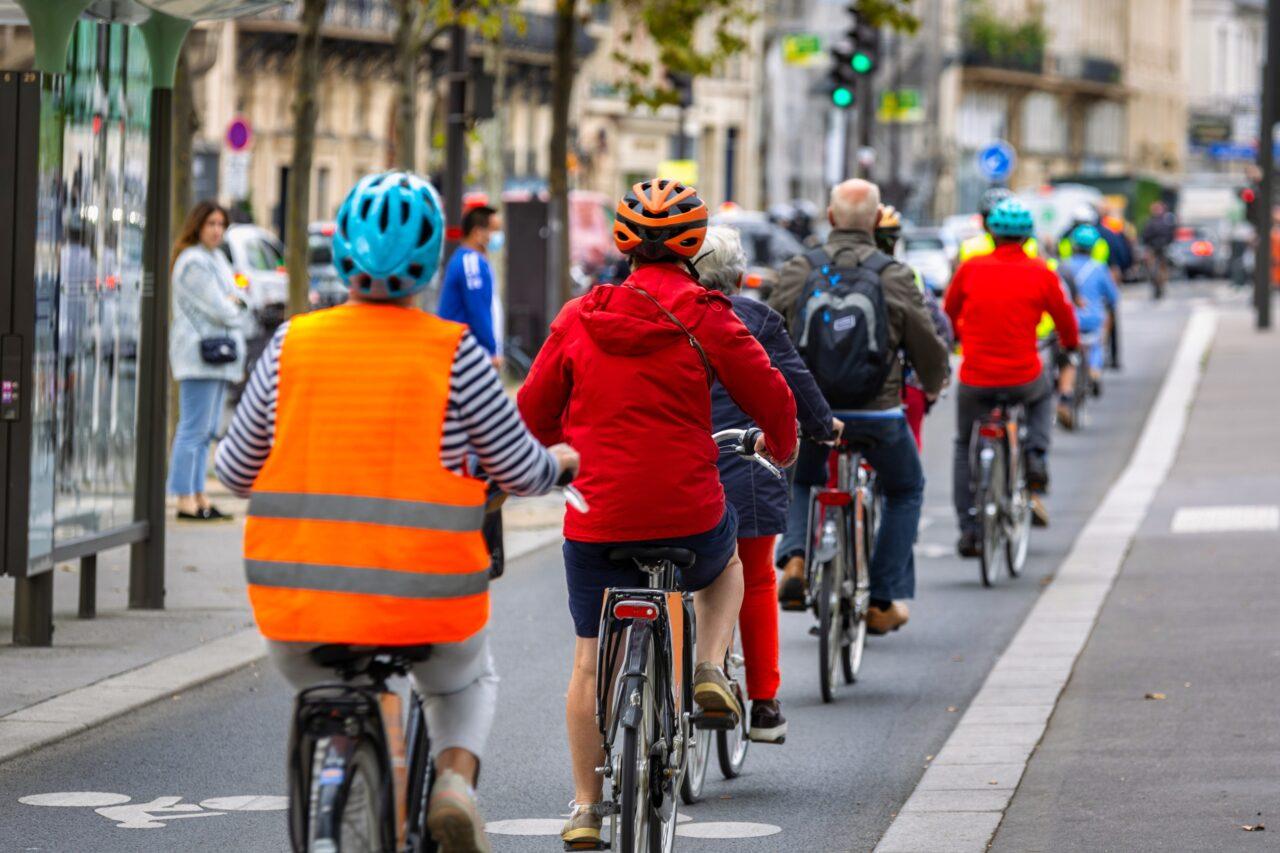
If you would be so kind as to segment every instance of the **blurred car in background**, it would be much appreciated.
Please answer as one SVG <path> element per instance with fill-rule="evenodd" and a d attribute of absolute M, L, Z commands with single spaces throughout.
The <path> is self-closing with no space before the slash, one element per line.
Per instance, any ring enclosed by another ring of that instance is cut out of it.
<path fill-rule="evenodd" d="M 899 244 L 898 255 L 900 260 L 919 272 L 926 285 L 937 295 L 941 295 L 946 289 L 953 271 L 952 260 L 959 248 L 953 245 L 954 238 L 943 228 L 920 227 L 903 229 Z"/>
<path fill-rule="evenodd" d="M 308 245 L 307 260 L 310 283 L 309 301 L 312 308 L 325 308 L 346 302 L 349 290 L 340 277 L 333 263 L 333 252 L 332 243 L 336 228 L 336 222 L 312 222 L 308 228 Z"/>
<path fill-rule="evenodd" d="M 744 295 L 764 300 L 777 282 L 779 270 L 787 260 L 806 251 L 804 245 L 786 228 L 772 222 L 764 213 L 739 210 L 735 210 L 713 216 L 710 224 L 730 227 L 738 232 L 746 255 L 747 268 L 742 291 Z"/>
<path fill-rule="evenodd" d="M 252 338 L 270 334 L 283 320 L 286 312 L 288 284 L 284 247 L 271 231 L 252 224 L 233 224 L 226 231 L 221 248 L 232 269 L 235 283 L 254 316 L 256 328 Z"/>
<path fill-rule="evenodd" d="M 1204 277 L 1225 278 L 1230 271 L 1231 253 L 1229 223 L 1203 223 L 1199 224 L 1185 224 L 1176 228 L 1173 241 L 1168 250 L 1168 258 L 1171 264 L 1187 278 Z"/>

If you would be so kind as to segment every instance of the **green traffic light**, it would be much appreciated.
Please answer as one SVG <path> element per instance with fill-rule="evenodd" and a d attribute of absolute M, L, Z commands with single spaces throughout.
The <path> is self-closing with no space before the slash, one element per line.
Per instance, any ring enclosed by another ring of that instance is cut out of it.
<path fill-rule="evenodd" d="M 872 59 L 867 53 L 861 52 L 857 52 L 852 56 L 850 64 L 854 71 L 860 74 L 867 74 L 872 70 L 874 64 Z"/>
<path fill-rule="evenodd" d="M 854 97 L 852 90 L 847 87 L 842 86 L 834 89 L 831 96 L 833 104 L 838 107 L 843 108 L 849 107 L 853 103 Z"/>

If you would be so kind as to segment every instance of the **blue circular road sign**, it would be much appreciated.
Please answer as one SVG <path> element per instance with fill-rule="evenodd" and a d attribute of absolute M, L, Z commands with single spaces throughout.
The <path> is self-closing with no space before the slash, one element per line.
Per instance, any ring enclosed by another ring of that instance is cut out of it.
<path fill-rule="evenodd" d="M 996 140 L 979 151 L 977 160 L 979 169 L 987 180 L 994 181 L 1004 181 L 1009 177 L 1016 161 L 1016 154 L 1011 145 L 1003 140 Z"/>

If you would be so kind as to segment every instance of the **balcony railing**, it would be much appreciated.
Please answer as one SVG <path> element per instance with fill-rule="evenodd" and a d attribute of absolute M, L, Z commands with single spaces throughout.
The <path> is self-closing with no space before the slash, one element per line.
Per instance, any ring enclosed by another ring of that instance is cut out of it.
<path fill-rule="evenodd" d="M 965 45 L 962 54 L 962 63 L 967 66 L 995 68 L 1033 73 L 1038 74 L 1043 73 L 1045 57 L 1043 50 L 1021 50 L 997 52 L 973 45 Z"/>
<path fill-rule="evenodd" d="M 392 32 L 395 28 L 397 16 L 390 0 L 328 0 L 323 26 L 355 30 L 370 30 L 387 33 Z M 258 20 L 267 20 L 296 22 L 301 14 L 302 4 L 295 2 L 286 6 L 278 7 L 255 16 Z"/>

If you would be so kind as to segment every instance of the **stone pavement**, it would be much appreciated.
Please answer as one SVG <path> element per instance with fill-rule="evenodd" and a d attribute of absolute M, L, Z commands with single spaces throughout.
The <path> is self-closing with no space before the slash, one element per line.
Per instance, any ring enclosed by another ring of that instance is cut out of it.
<path fill-rule="evenodd" d="M 1280 423 L 1280 332 L 1255 333 L 1250 314 L 1241 308 L 1223 311 L 1178 456 L 1136 535 L 1121 572 L 995 836 L 993 851 L 1274 850 L 1280 826 L 1280 677 Z"/>
<path fill-rule="evenodd" d="M 159 611 L 128 610 L 128 548 L 102 552 L 98 565 L 98 616 L 93 620 L 78 620 L 79 562 L 55 566 L 54 639 L 50 649 L 12 646 L 13 582 L 0 581 L 0 750 L 0 760 L 222 674 L 261 656 L 261 648 L 248 606 L 241 557 L 245 501 L 234 498 L 210 480 L 210 494 L 220 507 L 236 515 L 234 523 L 206 526 L 169 522 L 167 533 L 166 609 Z M 520 569 L 512 562 L 536 549 L 559 541 L 564 499 L 557 493 L 539 498 L 511 499 L 504 508 L 507 572 Z"/>

